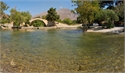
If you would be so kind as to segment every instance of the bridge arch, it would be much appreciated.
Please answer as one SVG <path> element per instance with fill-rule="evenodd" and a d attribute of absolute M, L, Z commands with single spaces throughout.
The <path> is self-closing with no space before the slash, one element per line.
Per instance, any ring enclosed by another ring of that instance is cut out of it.
<path fill-rule="evenodd" d="M 48 21 L 47 20 L 40 18 L 33 18 L 35 19 L 31 19 L 29 22 L 31 23 L 36 20 L 39 20 L 43 22 L 43 24 L 44 22 L 47 27 Z"/>

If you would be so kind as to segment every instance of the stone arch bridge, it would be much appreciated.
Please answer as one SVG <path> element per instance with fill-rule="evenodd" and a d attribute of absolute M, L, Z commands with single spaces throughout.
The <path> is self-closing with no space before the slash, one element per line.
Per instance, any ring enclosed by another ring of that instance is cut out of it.
<path fill-rule="evenodd" d="M 47 20 L 40 18 L 34 18 L 30 20 L 30 24 L 31 23 L 36 20 L 40 20 L 45 23 L 46 27 L 48 23 L 48 21 Z"/>

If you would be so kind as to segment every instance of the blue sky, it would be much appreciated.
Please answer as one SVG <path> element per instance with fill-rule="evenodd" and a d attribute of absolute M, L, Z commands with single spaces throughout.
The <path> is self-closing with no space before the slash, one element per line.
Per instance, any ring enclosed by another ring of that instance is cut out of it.
<path fill-rule="evenodd" d="M 11 8 L 15 8 L 20 11 L 29 11 L 33 16 L 42 12 L 46 11 L 51 7 L 53 7 L 57 9 L 57 10 L 61 8 L 65 8 L 74 9 L 74 6 L 71 6 L 74 4 L 70 1 L 72 0 L 1 0 L 4 2 L 10 7 L 6 12 L 5 10 L 5 13 L 10 14 L 10 12 L 9 12 Z"/>

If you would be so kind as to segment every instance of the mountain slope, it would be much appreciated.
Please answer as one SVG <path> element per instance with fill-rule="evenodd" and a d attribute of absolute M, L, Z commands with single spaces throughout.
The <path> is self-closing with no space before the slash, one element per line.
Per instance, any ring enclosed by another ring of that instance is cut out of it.
<path fill-rule="evenodd" d="M 60 14 L 60 19 L 63 20 L 66 18 L 70 18 L 72 20 L 76 20 L 78 16 L 78 15 L 71 12 L 71 10 L 64 8 L 62 8 L 56 11 L 59 16 Z M 43 15 L 47 15 L 47 12 L 43 12 L 41 13 L 36 15 L 32 18 L 36 17 L 40 17 L 38 16 L 42 17 Z"/>

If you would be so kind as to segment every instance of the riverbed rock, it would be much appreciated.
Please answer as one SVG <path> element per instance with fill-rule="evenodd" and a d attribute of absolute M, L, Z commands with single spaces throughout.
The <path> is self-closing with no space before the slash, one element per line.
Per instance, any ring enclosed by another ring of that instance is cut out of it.
<path fill-rule="evenodd" d="M 10 63 L 10 64 L 12 67 L 16 67 L 16 65 L 13 59 L 12 59 Z"/>

